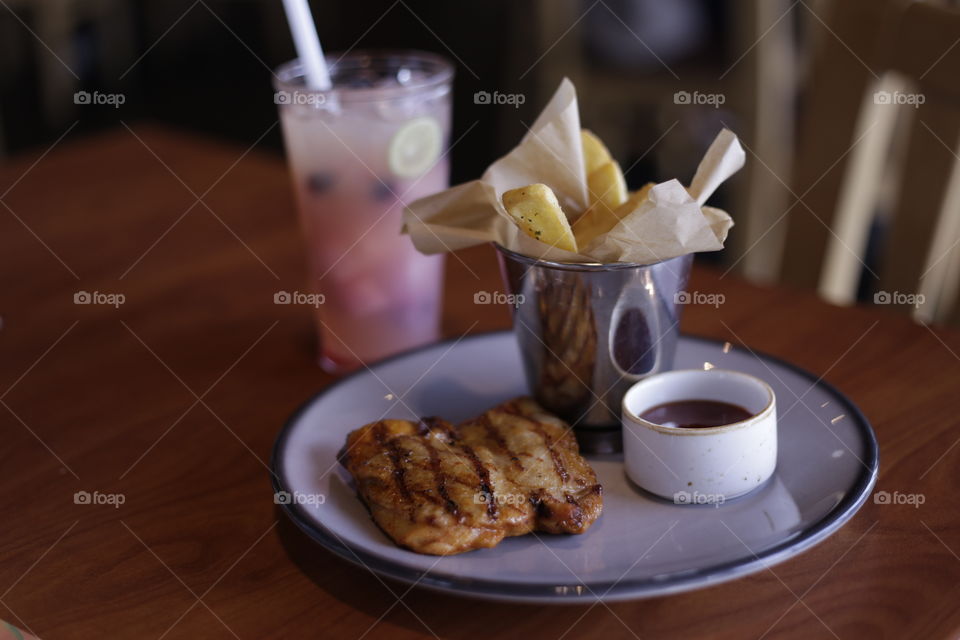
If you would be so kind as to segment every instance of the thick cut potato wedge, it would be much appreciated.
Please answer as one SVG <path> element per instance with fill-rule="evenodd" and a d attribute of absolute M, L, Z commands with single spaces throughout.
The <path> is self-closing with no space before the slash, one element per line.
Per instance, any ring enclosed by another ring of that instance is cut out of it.
<path fill-rule="evenodd" d="M 588 175 L 589 204 L 591 207 L 600 202 L 610 210 L 614 210 L 627 200 L 627 191 L 625 179 L 619 165 L 614 161 L 609 161 Z"/>
<path fill-rule="evenodd" d="M 586 129 L 581 129 L 581 135 L 582 149 L 586 175 L 588 176 L 606 163 L 612 159 L 609 151 L 600 139 L 590 131 Z"/>
<path fill-rule="evenodd" d="M 547 185 L 537 183 L 505 192 L 502 196 L 502 202 L 507 211 L 522 231 L 531 237 L 549 245 L 573 252 L 578 252 L 577 244 L 571 227 L 554 193 Z"/>
<path fill-rule="evenodd" d="M 609 232 L 618 222 L 631 212 L 648 197 L 650 189 L 656 184 L 651 182 L 646 184 L 640 189 L 630 194 L 618 207 L 611 209 L 602 201 L 595 202 L 573 225 L 574 236 L 579 247 L 587 247 L 598 235 Z"/>

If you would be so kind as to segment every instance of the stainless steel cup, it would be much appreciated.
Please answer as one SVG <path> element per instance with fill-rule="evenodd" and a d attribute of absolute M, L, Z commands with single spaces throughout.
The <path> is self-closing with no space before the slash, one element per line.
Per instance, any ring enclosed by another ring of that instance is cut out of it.
<path fill-rule="evenodd" d="M 687 255 L 648 265 L 624 264 L 573 264 L 536 260 L 496 245 L 502 276 L 513 301 L 513 324 L 531 392 L 541 404 L 571 424 L 583 451 L 597 453 L 616 452 L 622 449 L 620 413 L 623 394 L 635 382 L 651 374 L 672 369 L 679 331 L 679 318 L 693 255 Z"/>

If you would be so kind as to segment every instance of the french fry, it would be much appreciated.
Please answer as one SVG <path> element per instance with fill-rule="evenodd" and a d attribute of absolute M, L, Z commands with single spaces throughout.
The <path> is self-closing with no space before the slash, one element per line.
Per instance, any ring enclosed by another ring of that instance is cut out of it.
<path fill-rule="evenodd" d="M 582 149 L 586 175 L 588 176 L 606 163 L 612 159 L 609 151 L 600 139 L 590 131 L 586 129 L 581 129 L 581 135 Z"/>
<path fill-rule="evenodd" d="M 605 163 L 588 175 L 589 203 L 591 207 L 599 202 L 612 211 L 624 203 L 627 199 L 627 189 L 623 174 L 618 164 L 612 160 Z"/>
<path fill-rule="evenodd" d="M 577 244 L 581 247 L 586 247 L 599 235 L 610 231 L 620 221 L 648 197 L 650 189 L 656 184 L 651 182 L 629 195 L 624 202 L 614 209 L 610 209 L 604 202 L 599 201 L 594 204 L 579 218 L 575 221 L 572 227 Z"/>
<path fill-rule="evenodd" d="M 578 252 L 577 243 L 570 225 L 554 193 L 548 186 L 538 183 L 505 192 L 502 196 L 502 202 L 507 211 L 522 231 L 532 238 L 567 251 Z"/>

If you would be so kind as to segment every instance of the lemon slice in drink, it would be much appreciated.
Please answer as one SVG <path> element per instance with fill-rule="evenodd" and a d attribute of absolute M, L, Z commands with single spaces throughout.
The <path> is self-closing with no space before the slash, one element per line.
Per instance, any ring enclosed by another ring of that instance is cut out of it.
<path fill-rule="evenodd" d="M 431 117 L 424 116 L 411 120 L 403 125 L 394 135 L 389 145 L 388 154 L 389 167 L 396 176 L 403 178 L 416 178 L 421 176 L 435 164 L 441 152 L 442 144 L 442 131 L 437 121 Z"/>

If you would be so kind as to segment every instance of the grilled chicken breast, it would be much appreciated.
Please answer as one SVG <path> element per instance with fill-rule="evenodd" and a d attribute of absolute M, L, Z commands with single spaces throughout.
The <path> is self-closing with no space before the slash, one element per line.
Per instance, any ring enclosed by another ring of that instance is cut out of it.
<path fill-rule="evenodd" d="M 351 432 L 339 459 L 354 478 L 359 495 L 367 505 L 375 522 L 399 545 L 425 554 L 448 555 L 494 546 L 504 538 L 541 530 L 553 533 L 582 533 L 599 517 L 602 507 L 602 490 L 592 469 L 579 454 L 576 442 L 568 427 L 528 398 L 520 398 L 497 407 L 455 428 L 440 418 L 423 418 L 419 423 L 403 420 L 381 420 Z"/>
<path fill-rule="evenodd" d="M 375 522 L 399 545 L 420 553 L 448 555 L 479 548 L 493 547 L 506 536 L 521 535 L 533 529 L 534 506 L 524 500 L 519 503 L 499 503 L 494 496 L 520 492 L 495 464 L 490 451 L 458 442 L 453 427 L 444 420 L 422 419 L 419 423 L 402 420 L 385 420 L 365 426 L 349 435 L 341 461 L 354 477 L 359 494 L 367 505 Z"/>
<path fill-rule="evenodd" d="M 487 447 L 492 451 L 496 465 L 528 496 L 536 511 L 535 529 L 553 533 L 579 534 L 587 530 L 602 512 L 602 487 L 597 481 L 595 472 L 581 455 L 572 430 L 562 421 L 546 411 L 530 398 L 518 398 L 493 408 L 482 415 L 459 426 L 458 433 L 461 441 L 474 447 Z"/>

